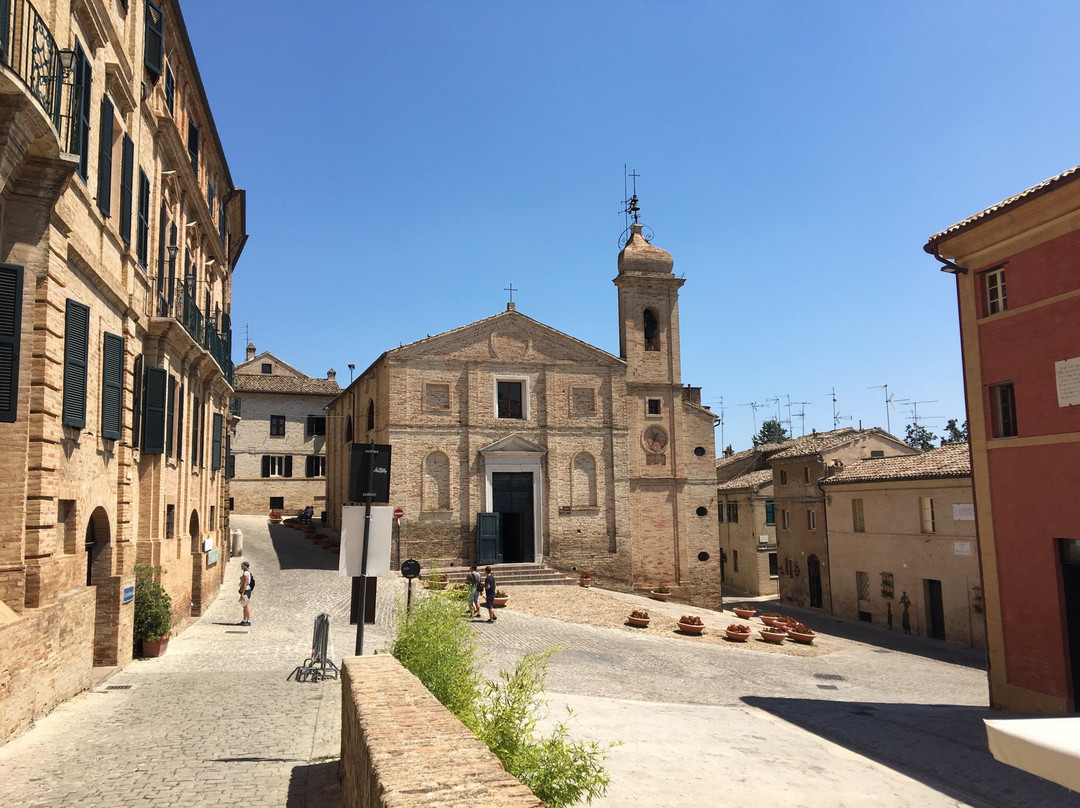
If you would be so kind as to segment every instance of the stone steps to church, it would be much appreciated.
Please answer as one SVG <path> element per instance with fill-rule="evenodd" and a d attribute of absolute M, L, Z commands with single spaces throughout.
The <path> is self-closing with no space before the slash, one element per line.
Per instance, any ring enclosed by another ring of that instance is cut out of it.
<path fill-rule="evenodd" d="M 577 578 L 566 577 L 563 573 L 540 564 L 505 564 L 491 566 L 499 588 L 503 588 L 516 585 L 571 585 L 577 583 Z M 467 567 L 438 567 L 437 572 L 447 574 L 452 584 L 464 583 L 469 570 Z M 481 573 L 485 567 L 479 566 Z M 421 577 L 427 577 L 425 572 Z"/>

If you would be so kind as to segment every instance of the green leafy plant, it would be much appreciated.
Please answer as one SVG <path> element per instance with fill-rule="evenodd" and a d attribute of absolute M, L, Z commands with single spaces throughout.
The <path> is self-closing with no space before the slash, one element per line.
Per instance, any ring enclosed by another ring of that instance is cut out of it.
<path fill-rule="evenodd" d="M 661 584 L 650 591 L 660 594 L 671 594 L 672 590 L 669 586 L 665 584 Z"/>
<path fill-rule="evenodd" d="M 163 572 L 160 568 L 147 565 L 136 565 L 135 570 L 134 620 L 133 633 L 134 639 L 140 641 L 158 641 L 170 633 L 172 619 L 170 597 L 158 580 Z"/>
<path fill-rule="evenodd" d="M 704 624 L 699 616 L 691 616 L 685 615 L 680 618 L 678 622 L 685 625 L 700 626 Z"/>
<path fill-rule="evenodd" d="M 651 619 L 648 611 L 639 609 L 635 609 L 630 613 L 630 617 L 638 619 Z"/>

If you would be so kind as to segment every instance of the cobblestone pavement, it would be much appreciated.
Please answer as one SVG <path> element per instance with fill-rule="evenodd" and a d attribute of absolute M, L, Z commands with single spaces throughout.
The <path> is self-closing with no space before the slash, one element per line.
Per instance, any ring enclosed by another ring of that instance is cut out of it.
<path fill-rule="evenodd" d="M 609 751 L 610 793 L 594 806 L 728 806 L 976 806 L 1071 808 L 1080 805 L 1079 796 L 992 761 L 985 743 L 986 681 L 977 653 L 797 612 L 821 636 L 812 648 L 730 643 L 719 631 L 735 617 L 673 603 L 662 604 L 632 595 L 575 587 L 516 587 L 496 623 L 472 622 L 492 676 L 528 652 L 558 647 L 549 668 L 548 693 L 554 720 L 566 705 L 578 713 L 569 726 L 574 736 L 623 743 Z M 319 611 L 331 614 L 331 658 L 338 660 L 354 652 L 355 628 L 348 625 L 349 581 L 336 575 L 337 557 L 307 543 L 298 533 L 255 517 L 234 517 L 257 579 L 251 628 L 240 628 L 233 581 L 239 579 L 239 558 L 230 563 L 224 587 L 208 613 L 172 641 L 164 658 L 138 661 L 65 704 L 0 749 L 0 805 L 23 806 L 332 806 L 340 803 L 336 779 L 340 732 L 340 688 L 336 680 L 298 684 L 285 678 L 309 654 L 313 619 Z M 386 647 L 403 582 L 381 581 L 377 623 L 365 631 L 365 653 Z M 694 639 L 675 633 L 674 619 L 685 613 L 699 614 L 710 630 Z M 630 629 L 623 621 L 631 608 L 648 608 L 654 619 L 647 630 Z"/>

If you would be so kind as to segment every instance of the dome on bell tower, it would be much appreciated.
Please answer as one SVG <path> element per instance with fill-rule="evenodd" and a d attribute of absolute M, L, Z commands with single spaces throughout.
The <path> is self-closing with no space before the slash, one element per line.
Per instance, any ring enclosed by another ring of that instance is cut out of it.
<path fill-rule="evenodd" d="M 670 253 L 649 243 L 642 234 L 643 225 L 636 222 L 631 225 L 631 234 L 624 247 L 618 257 L 618 271 L 620 275 L 627 274 L 671 274 L 673 267 L 673 259 Z"/>

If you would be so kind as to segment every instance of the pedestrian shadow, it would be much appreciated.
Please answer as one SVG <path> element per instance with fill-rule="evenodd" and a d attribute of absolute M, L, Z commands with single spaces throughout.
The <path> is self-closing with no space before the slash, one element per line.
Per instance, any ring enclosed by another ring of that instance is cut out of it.
<path fill-rule="evenodd" d="M 296 766 L 291 771 L 286 808 L 338 808 L 343 805 L 339 777 L 339 761 L 336 759 L 327 761 Z"/>
<path fill-rule="evenodd" d="M 338 555 L 306 538 L 302 532 L 287 526 L 270 524 L 268 528 L 272 544 L 280 569 L 338 570 L 339 560 Z"/>
<path fill-rule="evenodd" d="M 983 718 L 1001 718 L 1003 713 L 986 708 L 945 704 L 927 705 L 746 696 L 742 701 L 919 781 L 963 804 L 996 806 L 1000 808 L 1028 808 L 1035 804 L 1047 808 L 1080 808 L 1080 794 L 995 760 L 988 749 Z M 836 689 L 837 685 L 822 684 L 822 688 Z"/>

